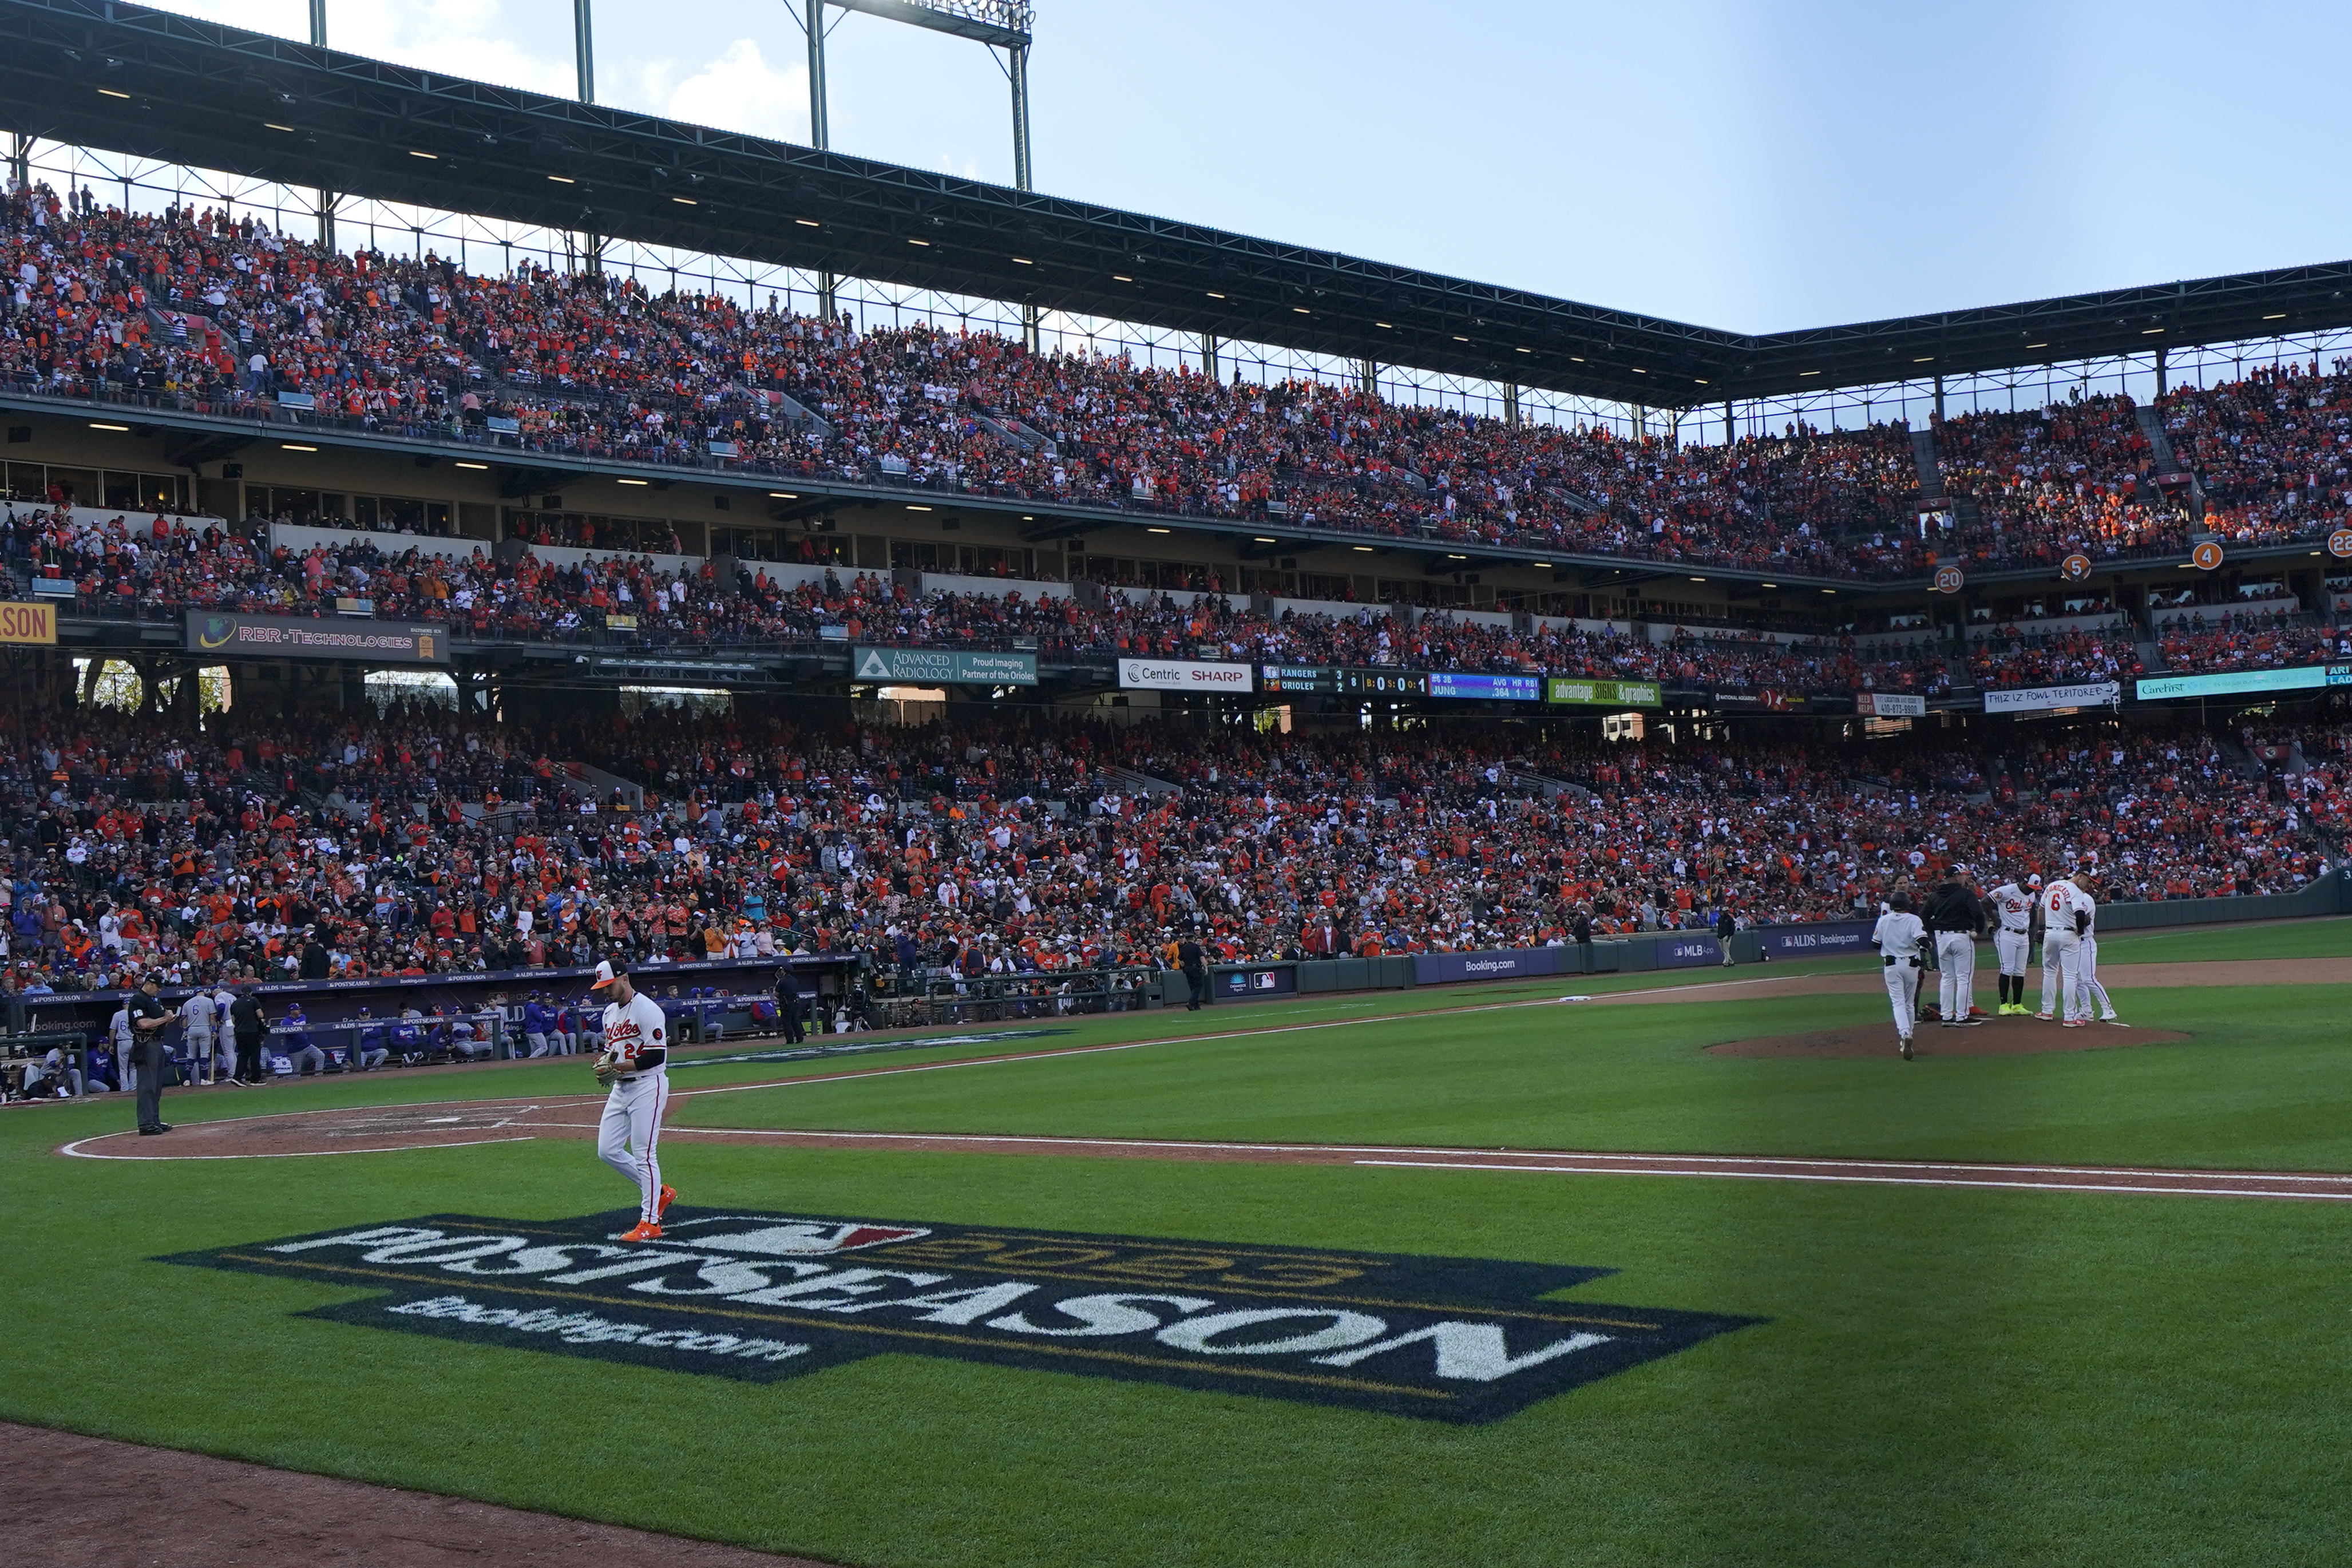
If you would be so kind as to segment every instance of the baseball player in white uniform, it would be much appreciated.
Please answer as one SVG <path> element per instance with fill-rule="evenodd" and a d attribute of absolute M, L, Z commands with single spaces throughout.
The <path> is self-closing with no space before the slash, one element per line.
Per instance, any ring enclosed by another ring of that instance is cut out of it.
<path fill-rule="evenodd" d="M 2001 1016 L 2021 1015 L 2029 1011 L 2024 1003 L 2026 966 L 2031 946 L 2030 927 L 2035 900 L 2011 878 L 2005 879 L 1986 897 L 1997 922 L 1993 939 L 1999 973 L 2000 1001 L 1997 1013 Z"/>
<path fill-rule="evenodd" d="M 1885 967 L 1885 983 L 1889 995 L 1898 1036 L 1898 1053 L 1906 1059 L 1912 1058 L 1920 955 L 1927 936 L 1924 926 L 1913 910 L 1909 893 L 1898 891 L 1892 896 L 1889 908 L 1878 920 L 1872 940 L 1881 952 Z"/>
<path fill-rule="evenodd" d="M 2063 1011 L 2063 1027 L 2083 1027 L 2081 995 L 2079 931 L 2087 921 L 2092 905 L 2070 879 L 2062 875 L 2048 881 L 2042 893 L 2041 907 L 2044 921 L 2042 1009 L 2035 1016 L 2046 1022 L 2053 1017 L 2053 1005 Z"/>
<path fill-rule="evenodd" d="M 594 1062 L 597 1079 L 610 1088 L 600 1122 L 597 1149 L 599 1157 L 639 1188 L 640 1222 L 618 1239 L 646 1242 L 662 1237 L 661 1217 L 675 1198 L 675 1189 L 662 1184 L 656 1155 L 660 1123 L 669 1095 L 667 1079 L 667 1018 L 656 1001 L 636 992 L 622 962 L 601 962 L 593 988 L 607 992 L 609 999 L 603 1010 L 604 1047 Z"/>
<path fill-rule="evenodd" d="M 2097 976 L 2097 942 L 2095 935 L 2096 906 L 2087 890 L 2077 888 L 2082 896 L 2081 907 L 2088 917 L 2077 940 L 2079 963 L 2076 996 L 2076 1015 L 2087 1022 L 2095 1001 L 2101 1022 L 2125 1027 Z"/>

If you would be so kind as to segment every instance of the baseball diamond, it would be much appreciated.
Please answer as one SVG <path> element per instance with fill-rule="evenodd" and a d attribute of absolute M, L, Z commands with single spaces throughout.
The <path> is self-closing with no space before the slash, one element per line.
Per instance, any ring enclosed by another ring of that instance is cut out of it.
<path fill-rule="evenodd" d="M 0 1176 L 13 1194 L 0 1277 L 0 1564 L 962 1568 L 2336 1567 L 2352 1538 L 2352 1320 L 2343 1306 L 2352 1173 L 2352 266 L 2336 98 L 2294 74 L 2352 51 L 2352 10 L 2150 4 L 2095 27 L 1981 8 L 1475 6 L 1033 6 L 1028 0 L 794 0 L 782 6 L 0 4 Z"/>

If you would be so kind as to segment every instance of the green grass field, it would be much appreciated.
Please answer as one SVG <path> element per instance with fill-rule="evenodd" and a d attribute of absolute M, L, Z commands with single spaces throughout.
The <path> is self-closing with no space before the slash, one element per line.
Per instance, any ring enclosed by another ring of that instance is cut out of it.
<path fill-rule="evenodd" d="M 1564 1299 L 1767 1319 L 1475 1427 L 1103 1378 L 892 1354 L 765 1384 L 295 1318 L 362 1289 L 157 1264 L 156 1256 L 442 1212 L 551 1220 L 623 1205 L 627 1190 L 576 1141 L 303 1159 L 140 1163 L 58 1159 L 59 1143 L 128 1124 L 121 1100 L 0 1114 L 0 1167 L 21 1194 L 0 1307 L 14 1332 L 0 1416 L 866 1564 L 2340 1563 L 2352 1521 L 2341 1484 L 2352 1348 L 2342 1289 L 2352 1212 L 2332 1203 L 743 1146 L 670 1142 L 664 1166 L 691 1203 L 755 1210 L 1601 1266 L 1618 1270 Z M 2133 990 L 2133 963 L 2352 953 L 2352 921 L 2108 938 L 2102 962 L 2126 1016 L 2191 1034 L 2189 1042 L 2046 1056 L 1802 1061 L 1706 1057 L 1708 1042 L 1883 1018 L 1867 995 L 1616 1007 L 1486 1005 L 1673 981 L 1642 974 L 1071 1022 L 1066 1036 L 778 1066 L 680 1068 L 681 1089 L 1148 1037 L 1139 1049 L 875 1076 L 680 1100 L 671 1124 L 1801 1153 L 2352 1171 L 2341 986 Z M 173 1120 L 352 1104 L 581 1092 L 586 1072 L 574 1061 L 173 1097 Z M 1342 1020 L 1344 1027 L 1185 1037 Z"/>

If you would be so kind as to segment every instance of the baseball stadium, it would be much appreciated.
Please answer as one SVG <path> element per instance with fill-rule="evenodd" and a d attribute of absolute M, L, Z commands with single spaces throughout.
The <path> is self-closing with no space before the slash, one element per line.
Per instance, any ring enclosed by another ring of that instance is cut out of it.
<path fill-rule="evenodd" d="M 1137 211 L 1115 143 L 1274 192 L 1272 142 L 1073 112 L 1070 83 L 1129 72 L 1019 0 L 798 0 L 717 24 L 761 33 L 647 109 L 647 29 L 709 54 L 705 11 L 538 1 L 561 55 L 534 68 L 486 32 L 426 61 L 345 44 L 389 36 L 360 0 L 0 0 L 0 1166 L 13 1190 L 0 1542 L 22 1564 L 1339 1565 L 2344 1563 L 2352 1153 L 2341 1017 L 2352 956 L 2352 260 L 2164 280 L 2208 196 L 2139 207 L 2069 275 L 2139 283 L 1864 320 L 1843 284 L 1774 306 L 1828 325 L 1737 331 L 1317 247 L 1348 227 L 1301 190 L 1281 238 Z M 870 84 L 988 72 L 988 142 L 1009 180 L 888 160 Z M 1499 256 L 1496 274 L 1572 279 L 1584 263 L 1466 195 L 1426 257 Z M 1871 264 L 1999 292 L 2008 276 L 1920 204 Z M 1573 157 L 1496 141 L 1531 199 L 1574 205 Z M 2067 154 L 2165 166 L 2201 153 L 2075 123 Z M 791 83 L 789 136 L 714 127 L 757 122 L 749 64 Z M 1511 52 L 1508 6 L 1428 49 Z M 1099 195 L 1048 195 L 1086 142 Z"/>

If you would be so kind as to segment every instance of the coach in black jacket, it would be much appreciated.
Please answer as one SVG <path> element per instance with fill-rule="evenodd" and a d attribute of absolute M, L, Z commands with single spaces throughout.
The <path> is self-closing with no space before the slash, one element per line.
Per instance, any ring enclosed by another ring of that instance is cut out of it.
<path fill-rule="evenodd" d="M 1971 1016 L 1976 940 L 1989 923 L 1988 910 L 1968 883 L 1967 868 L 1955 868 L 1950 875 L 1931 891 L 1922 910 L 1922 919 L 1936 949 L 1939 973 L 1939 1016 L 1945 1027 L 1975 1026 L 1982 1021 Z"/>

